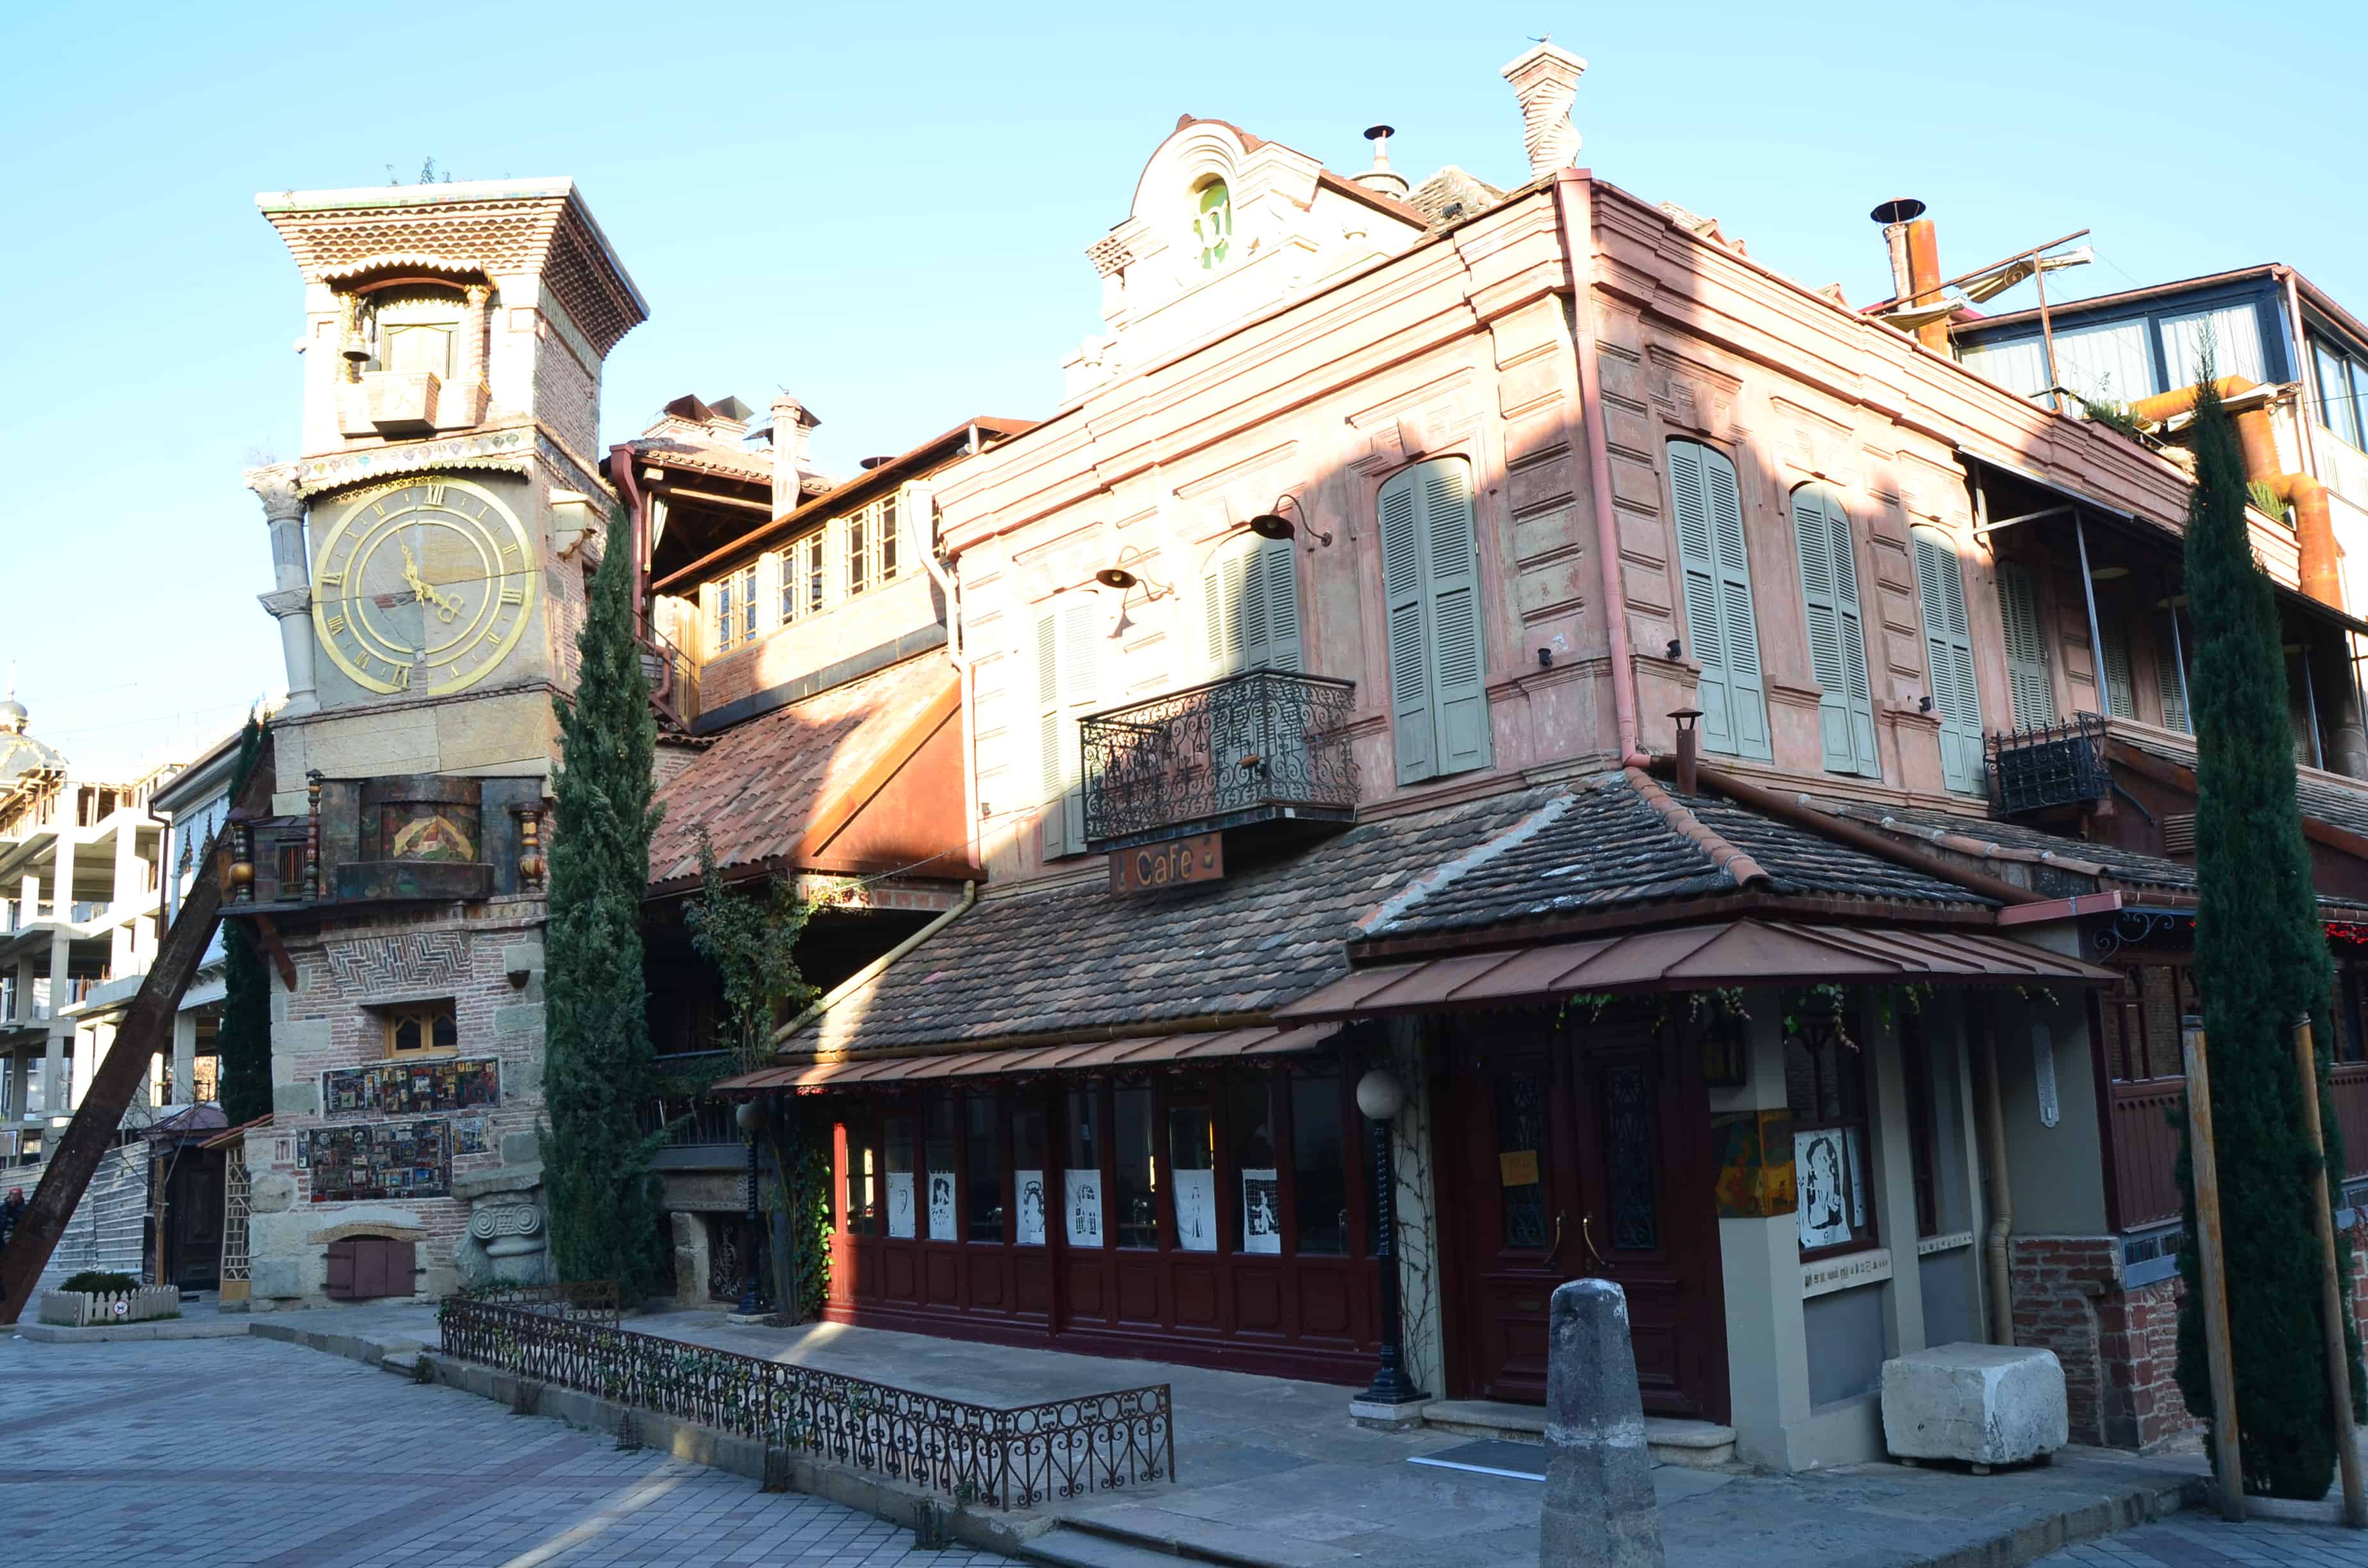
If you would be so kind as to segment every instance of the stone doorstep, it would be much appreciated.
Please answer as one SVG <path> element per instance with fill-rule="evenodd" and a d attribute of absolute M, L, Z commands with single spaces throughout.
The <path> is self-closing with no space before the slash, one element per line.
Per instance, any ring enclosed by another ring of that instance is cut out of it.
<path fill-rule="evenodd" d="M 1539 1444 L 1544 1441 L 1545 1415 L 1543 1407 L 1484 1401 L 1437 1401 L 1429 1406 L 1423 1417 L 1427 1426 L 1460 1435 Z M 1702 1421 L 1647 1416 L 1645 1422 L 1647 1443 L 1655 1463 L 1715 1470 L 1734 1461 L 1736 1435 L 1732 1427 Z"/>
<path fill-rule="evenodd" d="M 225 1324 L 199 1319 L 163 1319 L 140 1323 L 78 1327 L 19 1322 L 13 1331 L 27 1340 L 39 1343 L 67 1344 L 132 1341 L 185 1340 L 244 1335 L 248 1331 L 245 1322 Z"/>
<path fill-rule="evenodd" d="M 1156 1535 L 1128 1529 L 1087 1516 L 1061 1519 L 1052 1529 L 1029 1540 L 1016 1553 L 1026 1561 L 1069 1568 L 1168 1568 L 1180 1562 L 1217 1564 L 1221 1568 L 1305 1568 L 1286 1556 L 1244 1555 L 1209 1540 Z M 1309 1562 L 1332 1561 L 1335 1554 L 1320 1548 L 1307 1553 Z"/>

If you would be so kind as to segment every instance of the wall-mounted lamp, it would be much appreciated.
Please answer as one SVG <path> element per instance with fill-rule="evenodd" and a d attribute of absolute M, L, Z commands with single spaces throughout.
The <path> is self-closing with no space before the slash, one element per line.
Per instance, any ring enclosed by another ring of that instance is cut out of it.
<path fill-rule="evenodd" d="M 1549 646 L 1541 646 L 1537 651 L 1537 659 L 1539 666 L 1543 669 L 1551 668 L 1554 663 L 1554 650 Z"/>
<path fill-rule="evenodd" d="M 1095 573 L 1095 581 L 1101 585 L 1124 592 L 1140 585 L 1144 586 L 1146 602 L 1173 593 L 1173 588 L 1148 582 L 1128 569 L 1129 562 L 1141 562 L 1150 552 L 1134 545 L 1122 550 L 1117 562 Z"/>
<path fill-rule="evenodd" d="M 1304 504 L 1296 494 L 1286 493 L 1278 497 L 1268 511 L 1248 519 L 1248 526 L 1253 532 L 1265 539 L 1285 540 L 1294 538 L 1298 530 L 1292 522 L 1280 514 L 1286 506 L 1298 508 L 1302 518 L 1308 522 L 1308 531 L 1328 548 L 1334 543 L 1332 533 L 1315 528 Z"/>
<path fill-rule="evenodd" d="M 1681 657 L 1681 640 L 1673 637 L 1667 644 L 1666 656 L 1669 661 L 1675 662 Z"/>
<path fill-rule="evenodd" d="M 1928 693 L 1918 698 L 1918 710 L 1922 713 L 1929 714 L 1933 710 L 1934 705 L 1933 698 Z"/>

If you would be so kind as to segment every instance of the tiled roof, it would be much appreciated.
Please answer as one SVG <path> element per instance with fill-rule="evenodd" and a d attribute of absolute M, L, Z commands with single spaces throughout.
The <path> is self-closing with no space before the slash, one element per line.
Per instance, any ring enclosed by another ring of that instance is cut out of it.
<path fill-rule="evenodd" d="M 2351 833 L 2368 836 L 2368 792 L 2305 777 L 2297 778 L 2297 795 L 2304 815 Z M 2197 763 L 2192 745 L 2181 750 L 2149 734 L 2115 723 L 2110 731 L 2112 739 L 2192 772 Z"/>
<path fill-rule="evenodd" d="M 1683 833 L 1622 774 L 1609 774 L 1548 807 L 1526 832 L 1445 873 L 1370 931 L 1374 937 L 1432 935 L 1521 920 L 1737 892 L 1741 870 L 1758 891 L 1792 896 L 1840 897 L 1987 910 L 1990 903 L 1965 889 L 1713 797 L 1662 793 L 1716 837 L 1749 858 L 1724 869 L 1701 841 Z"/>
<path fill-rule="evenodd" d="M 1912 839 L 1935 832 L 1957 835 L 1975 841 L 1995 844 L 2022 856 L 2049 856 L 2080 875 L 2082 864 L 2097 866 L 2114 880 L 2135 884 L 2192 892 L 2196 881 L 2194 868 L 2181 862 L 2121 848 L 2112 845 L 2066 837 L 2008 820 L 1964 816 L 1938 810 L 1826 801 L 1824 807 L 1848 819 Z"/>
<path fill-rule="evenodd" d="M 1359 921 L 1425 872 L 1515 825 L 1551 797 L 1551 791 L 1535 790 L 1364 824 L 1286 859 L 1236 869 L 1224 881 L 1146 894 L 1113 895 L 1101 881 L 984 901 L 791 1040 L 792 1050 L 888 1050 L 1266 1012 L 1349 971 L 1347 942 L 1360 934 Z"/>
<path fill-rule="evenodd" d="M 1452 164 L 1444 166 L 1406 197 L 1407 203 L 1421 211 L 1434 227 L 1474 216 L 1501 201 L 1506 192 L 1486 184 Z"/>
<path fill-rule="evenodd" d="M 698 874 L 700 829 L 706 829 L 720 864 L 727 868 L 785 855 L 800 842 L 815 815 L 841 789 L 867 773 L 958 677 L 940 656 L 915 657 L 762 715 L 716 736 L 705 751 L 657 791 L 666 812 L 652 845 L 650 875 L 654 886 Z"/>

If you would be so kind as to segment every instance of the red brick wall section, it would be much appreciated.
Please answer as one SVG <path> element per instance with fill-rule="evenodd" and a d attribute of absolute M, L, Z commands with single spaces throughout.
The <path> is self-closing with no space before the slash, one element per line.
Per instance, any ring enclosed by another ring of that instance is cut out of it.
<path fill-rule="evenodd" d="M 2062 1365 L 2066 1384 L 2070 1440 L 2081 1444 L 2110 1444 L 2115 1440 L 2107 1434 L 2104 1326 L 2098 1306 L 2106 1295 L 2118 1293 L 2118 1246 L 2112 1237 L 2015 1237 L 2010 1242 L 2009 1264 L 2015 1340 L 2020 1345 L 2054 1350 Z"/>

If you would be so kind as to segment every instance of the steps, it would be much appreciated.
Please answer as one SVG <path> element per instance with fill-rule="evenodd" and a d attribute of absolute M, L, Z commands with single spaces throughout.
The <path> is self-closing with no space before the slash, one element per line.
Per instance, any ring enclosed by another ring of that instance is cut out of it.
<path fill-rule="evenodd" d="M 1281 1568 L 1294 1561 L 1293 1556 L 1240 1555 L 1210 1542 L 1144 1534 L 1089 1518 L 1065 1520 L 1019 1547 L 1017 1554 L 1029 1561 L 1068 1568 L 1175 1568 L 1179 1562 L 1218 1565 L 1222 1568 Z"/>
<path fill-rule="evenodd" d="M 1429 1405 L 1424 1417 L 1429 1427 L 1472 1437 L 1535 1443 L 1544 1441 L 1545 1414 L 1543 1407 L 1484 1401 L 1438 1401 Z M 1736 1436 L 1734 1428 L 1706 1422 L 1647 1416 L 1645 1423 L 1648 1447 L 1656 1463 L 1702 1469 L 1717 1469 L 1734 1461 Z"/>

